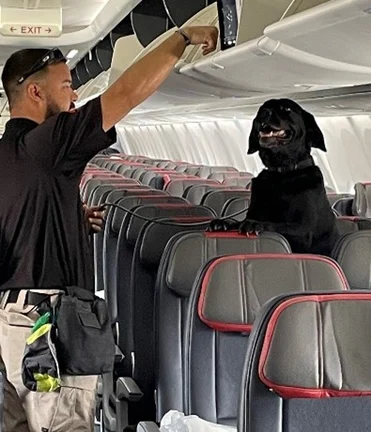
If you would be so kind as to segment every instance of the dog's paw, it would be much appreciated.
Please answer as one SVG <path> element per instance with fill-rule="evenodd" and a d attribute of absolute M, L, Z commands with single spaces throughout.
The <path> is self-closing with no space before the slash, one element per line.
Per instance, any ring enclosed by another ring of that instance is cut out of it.
<path fill-rule="evenodd" d="M 222 220 L 224 219 L 215 219 L 210 222 L 209 228 L 208 226 L 207 231 L 212 232 L 219 232 L 235 230 L 238 228 L 238 222 L 232 219 Z"/>
<path fill-rule="evenodd" d="M 239 232 L 242 234 L 254 234 L 258 235 L 262 233 L 264 231 L 264 227 L 262 223 L 258 221 L 247 219 L 246 218 L 239 226 Z"/>

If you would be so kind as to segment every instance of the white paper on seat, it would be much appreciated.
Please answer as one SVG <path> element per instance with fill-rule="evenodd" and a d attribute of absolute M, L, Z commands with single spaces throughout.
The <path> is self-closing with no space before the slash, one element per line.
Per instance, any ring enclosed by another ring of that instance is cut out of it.
<path fill-rule="evenodd" d="M 233 427 L 216 424 L 203 420 L 198 417 L 194 415 L 186 416 L 182 413 L 174 410 L 172 410 L 166 413 L 161 422 L 160 428 L 160 432 L 237 432 L 237 428 Z"/>

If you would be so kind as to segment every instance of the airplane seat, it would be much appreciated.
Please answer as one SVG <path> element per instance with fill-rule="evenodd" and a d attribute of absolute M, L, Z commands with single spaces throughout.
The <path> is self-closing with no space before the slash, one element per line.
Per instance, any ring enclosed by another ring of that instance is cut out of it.
<path fill-rule="evenodd" d="M 110 207 L 107 213 L 105 227 L 103 235 L 102 257 L 103 263 L 103 286 L 111 320 L 116 323 L 117 317 L 117 281 L 116 277 L 117 271 L 116 265 L 118 240 L 121 227 L 126 217 L 128 217 L 128 213 L 123 210 L 118 208 Z M 169 196 L 164 194 L 158 193 L 154 194 L 149 191 L 149 193 L 126 193 L 120 196 L 113 194 L 107 198 L 107 201 L 115 203 L 129 210 L 139 205 L 146 203 L 167 203 L 180 204 L 185 202 L 182 198 Z"/>
<path fill-rule="evenodd" d="M 328 186 L 325 186 L 326 194 L 336 194 L 336 191 L 332 188 Z"/>
<path fill-rule="evenodd" d="M 203 167 L 203 165 L 189 165 L 184 169 L 184 173 L 189 175 L 198 176 L 198 173 L 201 167 Z"/>
<path fill-rule="evenodd" d="M 238 173 L 238 171 L 236 168 L 229 166 L 202 166 L 197 173 L 197 175 L 201 178 L 203 178 L 207 179 L 212 173 L 221 172 L 231 172 Z"/>
<path fill-rule="evenodd" d="M 210 180 L 198 178 L 184 178 L 186 179 L 178 178 L 172 178 L 169 182 L 165 184 L 164 190 L 168 192 L 171 196 L 183 196 L 185 191 L 189 186 L 196 185 L 218 185 L 219 183 L 213 180 Z"/>
<path fill-rule="evenodd" d="M 145 188 L 137 182 L 130 179 L 126 179 L 122 177 L 121 179 L 119 178 L 110 179 L 108 178 L 102 179 L 93 189 L 93 185 L 89 186 L 89 184 L 86 189 L 87 194 L 91 190 L 90 194 L 87 197 L 85 202 L 89 208 L 99 204 L 106 193 L 110 189 L 123 188 L 137 190 L 141 190 Z"/>
<path fill-rule="evenodd" d="M 198 272 L 207 261 L 215 257 L 228 254 L 267 253 L 289 254 L 291 250 L 287 241 L 277 233 L 264 233 L 259 236 L 251 236 L 241 235 L 235 232 L 212 233 L 204 232 L 178 233 L 170 239 L 163 252 L 159 266 L 155 289 L 155 316 L 154 320 L 155 334 L 155 362 L 157 421 L 161 420 L 165 413 L 172 409 L 185 412 L 183 379 L 184 369 L 184 343 L 185 327 L 189 297 Z"/>
<path fill-rule="evenodd" d="M 113 197 L 116 201 L 125 196 L 136 195 L 134 196 L 142 195 L 146 195 L 150 194 L 151 197 L 158 196 L 163 196 L 170 197 L 160 191 L 151 191 L 148 187 L 137 185 L 127 185 L 124 183 L 120 183 L 112 186 L 110 185 L 98 186 L 93 195 L 90 205 L 95 206 L 100 206 L 106 203 L 116 203 L 112 199 Z M 104 290 L 104 256 L 103 252 L 104 234 L 107 224 L 106 222 L 103 227 L 102 231 L 94 234 L 93 239 L 94 272 L 95 274 L 95 290 L 100 291 Z M 109 213 L 110 208 L 108 208 Z"/>
<path fill-rule="evenodd" d="M 340 216 L 351 216 L 353 215 L 353 211 L 352 209 L 354 197 L 353 195 L 348 195 L 350 196 L 345 196 L 340 198 L 333 202 L 332 207 Z"/>
<path fill-rule="evenodd" d="M 232 189 L 228 190 L 224 190 L 212 191 L 206 194 L 201 201 L 201 205 L 206 206 L 214 210 L 219 217 L 222 213 L 222 210 L 226 202 L 232 198 L 245 197 L 250 197 L 250 192 L 245 189 Z"/>
<path fill-rule="evenodd" d="M 149 173 L 168 174 L 172 174 L 173 172 L 174 171 L 162 168 L 154 167 L 150 167 L 152 168 L 147 168 L 147 171 L 142 173 L 139 178 L 139 180 L 142 184 L 144 178 L 149 175 Z"/>
<path fill-rule="evenodd" d="M 121 183 L 125 182 L 128 184 L 138 184 L 138 182 L 126 178 L 120 175 L 113 174 L 111 175 L 105 175 L 97 177 L 93 177 L 92 179 L 86 181 L 85 185 L 80 189 L 80 194 L 83 202 L 87 203 L 93 192 L 97 187 L 103 184 L 108 184 Z"/>
<path fill-rule="evenodd" d="M 355 191 L 355 194 L 352 206 L 352 212 L 354 216 L 364 217 L 371 218 L 371 183 L 356 183 L 354 187 Z"/>
<path fill-rule="evenodd" d="M 216 172 L 212 172 L 207 178 L 219 181 L 221 183 L 226 179 L 230 177 L 253 177 L 253 174 L 249 173 L 250 172 L 238 171 L 220 171 Z"/>
<path fill-rule="evenodd" d="M 356 232 L 363 230 L 371 229 L 371 219 L 364 218 L 353 216 L 337 216 L 336 219 L 336 224 L 339 231 L 340 236 L 342 236 L 349 233 Z"/>
<path fill-rule="evenodd" d="M 118 345 L 125 356 L 121 369 L 126 374 L 134 378 L 144 395 L 141 401 L 133 406 L 129 415 L 131 423 L 135 424 L 142 420 L 154 420 L 155 410 L 153 392 L 153 359 L 152 349 L 154 294 L 154 290 L 147 290 L 148 286 L 132 285 L 132 270 L 135 244 L 142 229 L 146 222 L 141 219 L 141 217 L 153 220 L 165 217 L 203 217 L 209 220 L 216 216 L 211 210 L 204 207 L 191 205 L 162 203 L 150 204 L 145 203 L 132 208 L 133 215 L 128 215 L 122 223 L 117 243 L 116 256 L 117 305 Z"/>
<path fill-rule="evenodd" d="M 174 170 L 177 166 L 178 165 L 174 162 L 169 160 L 170 161 L 163 161 L 157 164 L 159 165 L 156 165 L 160 168 L 165 168 L 170 170 Z"/>
<path fill-rule="evenodd" d="M 371 255 L 371 220 L 358 222 L 363 224 L 366 229 L 351 233 L 346 234 L 340 238 L 334 248 L 332 255 L 333 257 L 339 264 L 342 267 L 352 289 L 371 289 L 371 273 L 370 269 Z"/>
<path fill-rule="evenodd" d="M 270 431 L 299 432 L 334 432 L 366 431 L 370 428 L 371 392 L 371 372 L 369 367 L 371 356 L 369 331 L 371 324 L 371 293 L 344 291 L 329 293 L 322 292 L 285 295 L 275 298 L 264 306 L 255 321 L 245 362 L 241 388 L 238 428 L 239 432 L 265 432 Z"/>
<path fill-rule="evenodd" d="M 232 218 L 242 222 L 246 217 L 247 210 L 249 206 L 250 202 L 251 194 L 247 194 L 246 196 L 238 197 L 231 198 L 226 201 L 222 209 L 221 214 L 222 217 L 230 216 L 238 212 L 242 212 L 238 215 Z M 242 210 L 246 210 L 243 213 Z"/>
<path fill-rule="evenodd" d="M 253 176 L 248 175 L 246 176 L 230 176 L 223 180 L 222 184 L 228 186 L 239 186 L 248 189 L 250 186 Z"/>
<path fill-rule="evenodd" d="M 240 254 L 214 258 L 205 265 L 198 276 L 190 297 L 187 327 L 185 339 L 185 414 L 198 416 L 206 421 L 231 426 L 237 426 L 238 398 L 243 369 L 250 333 L 257 314 L 263 305 L 272 298 L 283 294 L 322 290 L 327 291 L 337 291 L 349 289 L 348 283 L 340 267 L 331 259 L 313 255 L 291 254 L 262 254 L 252 255 Z M 292 321 L 291 326 L 299 325 Z"/>
<path fill-rule="evenodd" d="M 166 183 L 170 181 L 171 179 L 182 178 L 186 178 L 183 173 L 179 173 L 175 171 L 170 171 L 166 173 L 164 172 L 161 173 L 157 172 L 148 172 L 143 178 L 143 183 L 148 185 L 152 188 L 154 189 L 163 190 Z"/>
<path fill-rule="evenodd" d="M 225 187 L 220 184 L 216 184 L 208 185 L 200 184 L 202 185 L 192 185 L 186 188 L 184 192 L 183 197 L 193 204 L 195 204 L 200 205 L 203 197 L 206 193 L 216 190 L 222 189 L 226 189 Z"/>

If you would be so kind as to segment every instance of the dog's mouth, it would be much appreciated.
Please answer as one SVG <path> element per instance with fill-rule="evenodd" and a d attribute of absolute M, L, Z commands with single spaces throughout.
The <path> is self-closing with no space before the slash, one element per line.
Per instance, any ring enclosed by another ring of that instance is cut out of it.
<path fill-rule="evenodd" d="M 266 124 L 262 124 L 259 133 L 260 145 L 263 147 L 275 147 L 280 145 L 286 143 L 291 140 L 292 136 L 292 130 L 283 129 L 270 125 Z"/>

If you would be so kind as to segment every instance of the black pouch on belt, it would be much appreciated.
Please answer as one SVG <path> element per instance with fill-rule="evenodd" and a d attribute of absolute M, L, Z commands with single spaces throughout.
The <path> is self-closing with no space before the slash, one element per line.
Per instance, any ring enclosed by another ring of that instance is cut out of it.
<path fill-rule="evenodd" d="M 76 287 L 68 287 L 60 297 L 56 310 L 56 319 L 55 324 L 56 328 L 55 343 L 61 374 L 76 375 L 98 375 L 113 371 L 115 344 L 111 325 L 105 301 L 86 290 Z"/>

